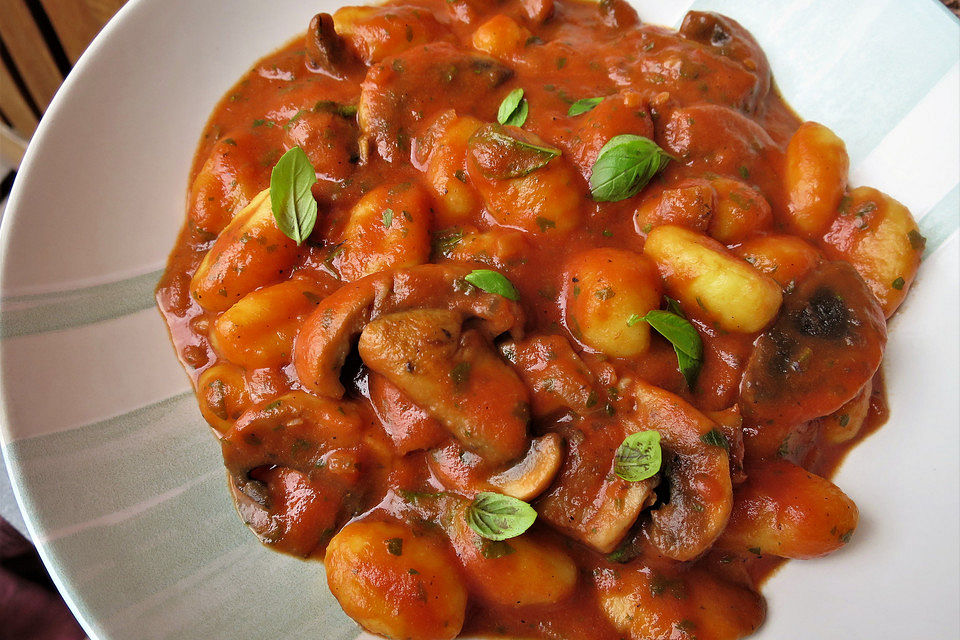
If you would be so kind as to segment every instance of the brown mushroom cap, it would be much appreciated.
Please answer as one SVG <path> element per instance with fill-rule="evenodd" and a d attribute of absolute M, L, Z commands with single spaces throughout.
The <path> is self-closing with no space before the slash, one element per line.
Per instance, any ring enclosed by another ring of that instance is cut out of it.
<path fill-rule="evenodd" d="M 296 339 L 294 349 L 294 364 L 301 383 L 318 395 L 336 398 L 343 397 L 344 389 L 339 380 L 340 370 L 352 345 L 367 323 L 386 314 L 413 309 L 446 309 L 458 313 L 463 319 L 478 318 L 477 328 L 491 338 L 506 332 L 519 337 L 524 323 L 523 312 L 517 303 L 501 296 L 484 292 L 463 280 L 473 270 L 468 266 L 428 264 L 410 268 L 382 271 L 342 287 L 326 298 L 305 321 Z"/>

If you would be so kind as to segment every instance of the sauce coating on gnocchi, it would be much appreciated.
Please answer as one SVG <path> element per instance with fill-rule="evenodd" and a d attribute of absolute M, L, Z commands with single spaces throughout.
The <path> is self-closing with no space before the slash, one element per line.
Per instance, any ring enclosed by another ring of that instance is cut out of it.
<path fill-rule="evenodd" d="M 314 17 L 306 35 L 258 62 L 220 102 L 203 133 L 191 176 L 187 218 L 156 295 L 175 347 L 196 389 L 201 412 L 219 441 L 238 514 L 266 546 L 309 560 L 322 560 L 329 588 L 347 613 L 367 630 L 395 640 L 447 640 L 468 635 L 575 640 L 734 640 L 754 633 L 766 615 L 760 584 L 786 558 L 816 558 L 842 549 L 856 532 L 859 508 L 829 478 L 847 451 L 886 419 L 881 363 L 889 318 L 903 301 L 916 275 L 925 243 L 908 209 L 885 193 L 849 182 L 845 143 L 823 124 L 800 121 L 777 94 L 764 52 L 742 25 L 722 15 L 691 11 L 677 31 L 643 23 L 626 0 L 392 0 L 380 6 L 348 7 Z"/>

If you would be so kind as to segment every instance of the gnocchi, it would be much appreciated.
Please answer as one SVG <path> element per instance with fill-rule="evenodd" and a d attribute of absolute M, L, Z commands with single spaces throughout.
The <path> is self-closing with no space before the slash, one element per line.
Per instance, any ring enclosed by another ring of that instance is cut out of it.
<path fill-rule="evenodd" d="M 746 262 L 735 257 L 714 241 L 693 231 L 672 225 L 665 225 L 652 230 L 644 246 L 644 254 L 654 262 L 664 279 L 667 289 L 689 308 L 701 308 L 708 318 L 725 330 L 749 333 L 759 331 L 773 319 L 779 310 L 782 299 L 781 290 L 775 281 L 759 272 Z"/>

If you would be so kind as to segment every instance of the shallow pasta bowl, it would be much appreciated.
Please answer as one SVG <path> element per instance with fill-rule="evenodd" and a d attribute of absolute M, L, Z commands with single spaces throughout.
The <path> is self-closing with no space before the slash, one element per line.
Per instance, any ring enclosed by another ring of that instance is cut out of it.
<path fill-rule="evenodd" d="M 217 100 L 251 64 L 301 31 L 315 12 L 335 10 L 337 2 L 235 0 L 228 11 L 215 0 L 140 0 L 129 3 L 94 43 L 62 88 L 32 142 L 0 229 L 0 392 L 3 414 L 0 441 L 28 527 L 65 597 L 92 638 L 355 638 L 359 632 L 327 592 L 319 565 L 283 556 L 263 548 L 236 517 L 227 490 L 219 449 L 206 427 L 153 304 L 152 292 L 183 217 L 187 177 L 198 136 Z M 928 240 L 927 255 L 912 295 L 892 321 L 886 368 L 892 420 L 852 452 L 836 481 L 861 506 L 861 527 L 849 547 L 825 560 L 789 563 L 765 588 L 771 614 L 756 638 L 947 638 L 958 633 L 958 335 L 958 249 L 960 72 L 957 23 L 932 0 L 789 1 L 765 6 L 743 0 L 658 2 L 636 1 L 643 19 L 676 26 L 688 8 L 717 9 L 744 23 L 765 47 L 781 90 L 799 114 L 832 127 L 849 145 L 853 183 L 874 185 L 910 206 Z"/>

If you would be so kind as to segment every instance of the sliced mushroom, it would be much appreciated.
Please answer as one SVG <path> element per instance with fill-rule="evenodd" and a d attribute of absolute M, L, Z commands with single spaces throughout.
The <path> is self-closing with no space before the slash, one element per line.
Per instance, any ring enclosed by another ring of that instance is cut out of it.
<path fill-rule="evenodd" d="M 371 403 L 386 432 L 401 456 L 413 451 L 433 448 L 449 436 L 438 421 L 417 405 L 399 388 L 384 377 L 370 371 L 367 377 L 367 386 Z"/>
<path fill-rule="evenodd" d="M 525 456 L 501 471 L 495 468 L 491 471 L 491 466 L 454 443 L 436 450 L 427 458 L 430 469 L 439 482 L 446 488 L 468 494 L 484 491 L 493 491 L 529 502 L 545 491 L 556 476 L 564 459 L 563 439 L 557 434 L 551 433 L 531 440 Z"/>
<path fill-rule="evenodd" d="M 636 10 L 630 3 L 625 0 L 601 0 L 598 4 L 598 9 L 602 20 L 605 25 L 612 28 L 625 30 L 635 27 L 640 23 L 640 18 Z"/>
<path fill-rule="evenodd" d="M 335 30 L 333 17 L 326 13 L 318 13 L 312 18 L 307 31 L 305 43 L 307 66 L 311 72 L 325 74 L 335 78 L 341 78 L 345 76 L 344 67 L 350 60 L 350 55 L 345 46 L 344 42 Z"/>
<path fill-rule="evenodd" d="M 626 535 L 643 510 L 655 502 L 656 496 L 653 490 L 659 482 L 658 475 L 640 482 L 628 482 L 613 474 L 613 460 L 615 451 L 625 436 L 624 426 L 604 415 L 582 419 L 578 425 L 567 423 L 559 425 L 566 432 L 568 452 L 559 475 L 549 490 L 535 505 L 540 518 L 571 537 L 602 553 L 612 552 Z"/>
<path fill-rule="evenodd" d="M 857 394 L 872 377 L 879 366 L 886 341 L 886 322 L 881 308 L 857 272 L 847 262 L 829 262 L 821 265 L 799 284 L 793 292 L 785 296 L 782 310 L 774 325 L 758 338 L 741 382 L 740 405 L 745 419 L 760 431 L 788 428 L 834 412 Z"/>
<path fill-rule="evenodd" d="M 360 437 L 363 420 L 356 407 L 351 403 L 316 397 L 295 390 L 267 404 L 253 407 L 240 416 L 221 440 L 222 451 L 236 505 L 244 520 L 265 543 L 274 544 L 292 553 L 308 556 L 320 544 L 334 520 L 350 511 L 348 507 L 357 496 L 355 485 L 359 478 L 358 470 Z M 290 526 L 292 517 L 310 520 L 316 527 Z M 288 515 L 299 509 L 301 514 Z"/>
<path fill-rule="evenodd" d="M 526 501 L 531 500 L 545 491 L 556 475 L 563 461 L 564 453 L 562 438 L 557 434 L 551 433 L 532 440 L 527 454 L 520 462 L 489 478 L 490 485 L 501 493 Z"/>
<path fill-rule="evenodd" d="M 464 447 L 491 463 L 501 463 L 519 457 L 527 447 L 527 424 L 529 420 L 529 399 L 526 389 L 514 371 L 496 355 L 488 341 L 477 329 L 463 329 L 463 314 L 453 310 L 428 308 L 396 312 L 371 321 L 364 327 L 358 346 L 360 357 L 369 369 L 386 377 L 450 431 Z"/>
<path fill-rule="evenodd" d="M 660 432 L 664 463 L 661 473 L 670 481 L 669 501 L 651 513 L 651 520 L 644 528 L 655 547 L 667 557 L 682 561 L 692 560 L 707 550 L 720 535 L 727 523 L 732 507 L 732 489 L 728 454 L 729 444 L 716 424 L 678 396 L 638 380 L 634 387 L 635 413 L 628 418 L 634 431 L 651 429 Z"/>
<path fill-rule="evenodd" d="M 749 104 L 751 112 L 768 95 L 771 84 L 771 74 L 769 64 L 763 51 L 751 34 L 734 19 L 712 12 L 689 11 L 685 17 L 679 30 L 680 35 L 713 48 L 722 55 L 738 62 L 746 69 L 756 76 L 757 81 L 753 97 Z"/>
<path fill-rule="evenodd" d="M 344 286 L 323 300 L 317 308 L 305 321 L 296 339 L 294 349 L 294 363 L 300 382 L 310 390 L 322 396 L 341 398 L 345 392 L 338 376 L 353 341 L 370 321 L 387 314 L 412 309 L 447 309 L 458 314 L 461 319 L 477 318 L 476 327 L 491 338 L 507 332 L 520 337 L 524 320 L 520 305 L 499 295 L 484 292 L 466 282 L 463 278 L 473 270 L 466 266 L 428 264 L 410 268 L 383 271 Z"/>
<path fill-rule="evenodd" d="M 570 410 L 583 414 L 595 409 L 598 404 L 598 393 L 593 375 L 566 339 L 558 335 L 538 335 L 520 341 L 508 340 L 499 344 L 501 352 L 512 364 L 531 392 L 532 408 L 534 415 L 542 416 L 563 410 Z"/>

